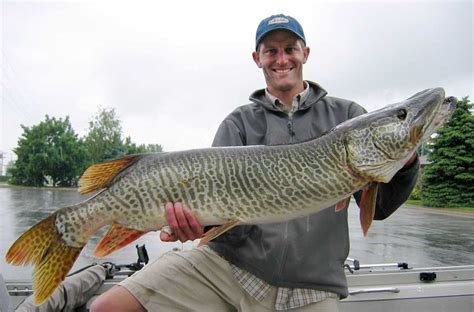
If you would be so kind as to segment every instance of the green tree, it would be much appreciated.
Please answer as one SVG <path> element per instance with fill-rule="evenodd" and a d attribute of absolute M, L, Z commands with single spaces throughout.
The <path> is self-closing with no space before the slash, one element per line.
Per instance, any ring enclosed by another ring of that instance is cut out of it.
<path fill-rule="evenodd" d="M 99 113 L 89 123 L 89 131 L 84 140 L 89 156 L 89 164 L 96 163 L 111 159 L 118 158 L 123 155 L 144 153 L 153 152 L 160 152 L 163 150 L 161 145 L 157 144 L 134 144 L 129 136 L 122 140 L 122 131 L 121 122 L 118 118 L 113 108 L 105 109 L 99 109 Z"/>
<path fill-rule="evenodd" d="M 159 144 L 148 144 L 145 146 L 144 144 L 145 152 L 163 152 L 163 147 Z"/>
<path fill-rule="evenodd" d="M 6 176 L 7 176 L 11 177 L 12 176 L 11 172 L 13 169 L 14 171 L 16 167 L 15 162 L 16 161 L 12 160 L 11 161 L 10 160 L 6 166 Z"/>
<path fill-rule="evenodd" d="M 151 153 L 158 152 L 162 152 L 163 150 L 162 146 L 159 144 L 142 144 L 138 145 L 132 142 L 131 141 L 130 137 L 127 137 L 124 143 L 127 155 L 128 154 Z"/>
<path fill-rule="evenodd" d="M 452 117 L 445 126 L 439 129 L 438 134 L 433 140 L 433 151 L 429 154 L 428 159 L 431 163 L 424 170 L 422 186 L 422 202 L 426 205 L 436 207 L 446 207 L 465 206 L 474 207 L 474 116 L 471 112 L 473 105 L 467 96 L 458 102 Z"/>
<path fill-rule="evenodd" d="M 10 183 L 19 185 L 38 186 L 42 186 L 48 182 L 47 178 L 50 178 L 53 186 L 72 186 L 76 184 L 78 176 L 83 170 L 85 166 L 86 155 L 83 143 L 78 137 L 73 130 L 68 117 L 64 119 L 51 118 L 46 114 L 45 120 L 30 128 L 22 125 L 23 133 L 18 142 L 18 147 L 14 149 L 17 157 L 14 167 L 10 168 L 9 172 L 11 175 Z"/>
<path fill-rule="evenodd" d="M 118 118 L 113 108 L 107 109 L 100 109 L 97 115 L 93 117 L 93 120 L 89 122 L 89 130 L 88 134 L 85 138 L 85 145 L 88 153 L 89 163 L 96 163 L 115 158 L 120 156 L 126 154 L 127 150 L 122 141 L 122 133 L 121 122 Z"/>

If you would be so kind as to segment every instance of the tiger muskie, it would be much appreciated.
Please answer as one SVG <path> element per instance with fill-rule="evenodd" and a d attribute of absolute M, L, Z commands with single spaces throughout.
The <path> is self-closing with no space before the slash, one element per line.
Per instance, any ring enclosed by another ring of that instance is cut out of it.
<path fill-rule="evenodd" d="M 79 182 L 79 191 L 84 194 L 99 191 L 96 195 L 81 203 L 60 209 L 31 228 L 15 241 L 7 253 L 6 262 L 16 265 L 34 264 L 33 280 L 36 304 L 45 301 L 63 280 L 92 234 L 107 224 L 111 226 L 96 248 L 94 255 L 101 258 L 123 247 L 148 232 L 159 230 L 167 225 L 164 206 L 168 202 L 182 202 L 184 206 L 191 207 L 201 225 L 222 225 L 207 232 L 201 240 L 203 244 L 239 224 L 256 224 L 284 221 L 318 212 L 336 204 L 336 211 L 347 207 L 350 195 L 363 189 L 361 204 L 361 223 L 365 235 L 373 218 L 378 182 L 387 183 L 407 162 L 420 144 L 445 123 L 454 109 L 456 100 L 451 97 L 446 99 L 443 88 L 435 88 L 420 92 L 405 101 L 357 117 L 340 124 L 324 135 L 311 141 L 289 145 L 203 148 L 184 151 L 134 155 L 93 165 L 86 170 Z"/>

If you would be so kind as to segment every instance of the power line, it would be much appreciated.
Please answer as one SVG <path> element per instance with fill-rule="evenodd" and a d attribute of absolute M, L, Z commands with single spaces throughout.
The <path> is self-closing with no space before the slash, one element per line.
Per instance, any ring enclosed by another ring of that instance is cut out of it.
<path fill-rule="evenodd" d="M 30 114 L 23 107 L 20 103 L 20 101 L 17 101 L 9 89 L 4 87 L 3 83 L 0 83 L 2 86 L 2 90 L 1 97 L 3 101 L 1 102 L 7 104 L 11 109 L 17 113 L 19 117 L 25 118 L 28 122 L 33 123 L 33 120 Z"/>

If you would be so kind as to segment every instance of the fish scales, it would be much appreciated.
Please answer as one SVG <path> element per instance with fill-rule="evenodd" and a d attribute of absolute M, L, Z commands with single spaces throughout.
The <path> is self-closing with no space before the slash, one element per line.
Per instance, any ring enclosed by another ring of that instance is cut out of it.
<path fill-rule="evenodd" d="M 276 221 L 279 216 L 287 216 L 289 211 L 298 209 L 313 208 L 314 202 L 325 202 L 343 194 L 347 194 L 355 189 L 346 187 L 355 180 L 346 174 L 345 178 L 350 180 L 345 183 L 346 188 L 335 193 L 326 187 L 331 184 L 329 176 L 342 175 L 343 169 L 334 162 L 334 167 L 321 165 L 317 160 L 323 157 L 318 153 L 327 153 L 328 148 L 321 144 L 314 146 L 307 144 L 304 149 L 290 149 L 284 146 L 272 147 L 272 153 L 259 147 L 243 150 L 231 148 L 214 149 L 181 155 L 151 155 L 144 158 L 137 163 L 136 169 L 120 177 L 110 188 L 96 196 L 74 214 L 66 211 L 57 218 L 57 226 L 60 233 L 65 230 L 61 223 L 77 223 L 79 231 L 86 233 L 88 229 L 102 226 L 113 221 L 127 225 L 132 228 L 145 231 L 156 230 L 165 225 L 164 203 L 182 201 L 187 207 L 192 207 L 203 225 L 219 223 L 226 219 L 237 217 L 244 223 Z M 317 177 L 316 171 L 335 172 Z M 91 219 L 104 220 L 94 225 L 90 224 Z M 170 156 L 178 157 L 178 162 L 170 162 Z M 332 142 L 334 155 L 336 145 Z M 318 181 L 312 183 L 306 181 Z"/>
<path fill-rule="evenodd" d="M 291 145 L 210 148 L 177 152 L 128 156 L 89 167 L 80 180 L 80 193 L 98 193 L 84 202 L 60 209 L 24 233 L 10 248 L 6 256 L 7 263 L 35 265 L 34 278 L 35 302 L 40 303 L 47 299 L 64 278 L 91 235 L 106 224 L 112 225 L 96 247 L 95 256 L 104 256 L 128 244 L 147 232 L 161 229 L 167 225 L 164 206 L 168 202 L 181 202 L 192 210 L 202 225 L 224 225 L 209 233 L 200 242 L 208 240 L 238 224 L 255 224 L 288 220 L 320 211 L 335 204 L 337 212 L 347 206 L 350 195 L 359 190 L 363 191 L 361 203 L 361 224 L 365 235 L 372 221 L 378 182 L 387 182 L 401 169 L 419 145 L 448 119 L 454 108 L 455 99 L 444 99 L 444 91 L 439 88 L 424 91 L 403 102 L 346 121 L 321 137 L 307 142 Z"/>
<path fill-rule="evenodd" d="M 227 148 L 220 148 L 192 151 L 185 153 L 157 154 L 146 156 L 137 163 L 133 170 L 118 177 L 111 187 L 91 200 L 90 204 L 110 203 L 113 211 L 110 215 L 113 220 L 139 230 L 156 230 L 165 225 L 164 210 L 164 203 L 180 201 L 192 208 L 203 225 L 220 223 L 224 220 L 236 217 L 244 223 L 279 221 L 279 216 L 288 216 L 289 211 L 305 213 L 304 209 L 314 209 L 315 203 L 324 203 L 333 202 L 336 197 L 349 194 L 367 182 L 350 175 L 344 162 L 345 154 L 338 151 L 342 144 L 333 139 L 326 144 L 322 142 L 305 144 L 298 148 L 285 146 L 263 147 L 250 147 L 245 149 Z M 327 160 L 328 164 L 321 163 L 321 159 Z M 152 216 L 157 219 L 148 218 Z"/>

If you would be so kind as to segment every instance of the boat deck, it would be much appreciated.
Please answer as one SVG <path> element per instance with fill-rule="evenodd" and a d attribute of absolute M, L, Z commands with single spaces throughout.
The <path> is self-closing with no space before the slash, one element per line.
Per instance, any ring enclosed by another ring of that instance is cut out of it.
<path fill-rule="evenodd" d="M 474 265 L 466 266 L 435 267 L 419 268 L 409 268 L 407 263 L 360 265 L 356 262 L 347 266 L 347 277 L 350 295 L 341 301 L 341 311 L 361 312 L 400 311 L 426 311 L 435 312 L 439 311 L 460 312 L 464 311 L 469 312 L 474 311 Z M 32 294 L 31 281 L 7 281 L 7 288 L 11 299 L 10 310 L 12 311 L 28 296 Z M 97 292 L 96 296 L 106 291 L 134 272 L 126 269 L 116 273 L 113 278 L 107 279 Z M 81 312 L 86 311 L 95 297 L 92 297 L 87 304 L 76 310 Z"/>

